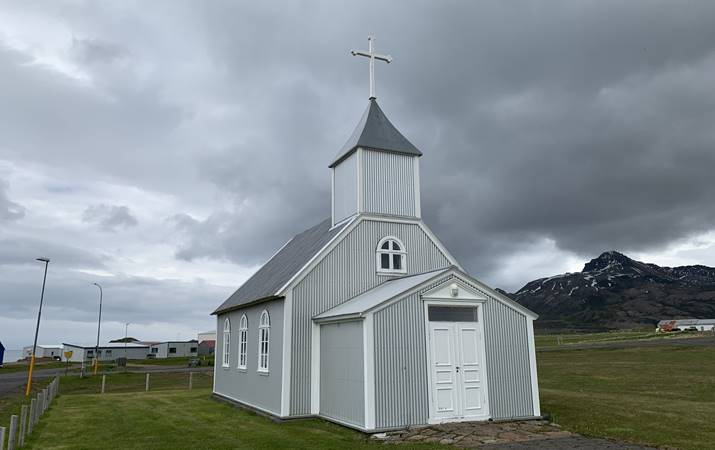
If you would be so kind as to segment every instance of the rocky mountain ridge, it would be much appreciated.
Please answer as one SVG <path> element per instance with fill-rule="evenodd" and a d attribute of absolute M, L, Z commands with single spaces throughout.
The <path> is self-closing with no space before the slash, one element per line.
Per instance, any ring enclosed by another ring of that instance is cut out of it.
<path fill-rule="evenodd" d="M 509 295 L 520 303 L 538 313 L 541 318 L 534 324 L 541 329 L 607 329 L 630 328 L 655 324 L 660 320 L 670 318 L 715 318 L 715 268 L 700 265 L 673 267 L 664 267 L 634 260 L 619 252 L 608 251 L 586 263 L 581 272 L 563 274 L 531 281 L 515 293 Z"/>

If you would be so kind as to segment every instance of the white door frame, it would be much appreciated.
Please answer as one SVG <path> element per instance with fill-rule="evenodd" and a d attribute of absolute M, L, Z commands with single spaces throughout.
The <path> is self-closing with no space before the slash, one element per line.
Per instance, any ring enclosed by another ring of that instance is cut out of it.
<path fill-rule="evenodd" d="M 428 424 L 434 424 L 452 422 L 475 421 L 474 417 L 452 418 L 448 419 L 436 417 L 436 412 L 434 407 L 433 398 L 432 360 L 429 325 L 429 306 L 472 306 L 477 308 L 478 319 L 477 324 L 481 337 L 478 343 L 478 347 L 480 354 L 480 363 L 482 370 L 484 399 L 486 415 L 478 420 L 489 420 L 491 416 L 489 405 L 488 386 L 488 381 L 484 337 L 484 321 L 486 320 L 483 305 L 487 298 L 478 299 L 471 295 L 467 295 L 471 298 L 461 300 L 457 297 L 450 300 L 443 297 L 423 297 L 424 315 L 425 343 L 427 356 L 428 392 L 429 415 L 428 420 Z M 459 282 L 460 292 L 464 292 L 465 286 Z"/>

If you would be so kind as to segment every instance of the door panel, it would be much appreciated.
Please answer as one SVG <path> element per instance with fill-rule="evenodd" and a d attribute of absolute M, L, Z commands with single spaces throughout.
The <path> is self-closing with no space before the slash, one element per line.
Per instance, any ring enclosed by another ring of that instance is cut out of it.
<path fill-rule="evenodd" d="M 430 326 L 432 365 L 433 396 L 436 415 L 443 418 L 454 417 L 457 413 L 457 395 L 455 383 L 455 365 L 454 363 L 456 355 L 453 336 L 454 334 L 454 325 L 447 323 L 431 323 Z"/>
<path fill-rule="evenodd" d="M 458 396 L 461 400 L 461 415 L 465 417 L 472 417 L 483 416 L 487 414 L 483 407 L 482 373 L 480 351 L 480 333 L 475 323 L 456 323 L 458 337 L 460 361 L 461 365 L 461 379 L 458 380 L 459 392 Z"/>
<path fill-rule="evenodd" d="M 482 354 L 481 330 L 477 322 L 429 322 L 429 335 L 431 359 L 431 387 L 435 419 L 440 420 L 452 420 L 488 418 L 488 408 L 486 404 L 484 379 L 485 373 L 482 364 Z"/>

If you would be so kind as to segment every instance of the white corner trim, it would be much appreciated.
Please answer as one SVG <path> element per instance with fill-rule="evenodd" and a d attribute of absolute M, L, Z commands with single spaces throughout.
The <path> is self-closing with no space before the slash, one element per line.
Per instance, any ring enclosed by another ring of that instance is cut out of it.
<path fill-rule="evenodd" d="M 413 157 L 414 165 L 413 171 L 414 173 L 413 177 L 414 183 L 415 214 L 417 218 L 421 218 L 420 178 L 419 161 L 420 157 Z"/>
<path fill-rule="evenodd" d="M 539 389 L 537 371 L 537 367 L 535 347 L 535 342 L 533 324 L 533 319 L 527 317 L 527 331 L 528 337 L 530 369 L 531 381 L 532 399 L 534 416 L 541 416 L 540 401 Z"/>
<path fill-rule="evenodd" d="M 331 226 L 335 226 L 335 167 L 331 168 Z"/>
<path fill-rule="evenodd" d="M 311 389 L 310 393 L 311 397 L 311 414 L 319 415 L 320 409 L 320 333 L 321 331 L 320 324 L 312 323 L 312 330 L 311 353 L 311 364 L 310 379 Z"/>
<path fill-rule="evenodd" d="M 363 163 L 364 155 L 362 147 L 358 147 L 356 154 L 357 162 L 356 160 L 357 180 L 357 213 L 359 214 L 364 211 L 364 191 L 363 193 L 364 183 L 363 178 L 364 172 Z"/>
<path fill-rule="evenodd" d="M 364 427 L 369 430 L 375 429 L 375 379 L 374 356 L 374 318 L 372 313 L 367 313 L 363 322 L 363 341 L 364 373 Z"/>
<path fill-rule="evenodd" d="M 212 392 L 216 392 L 216 373 L 218 368 L 219 360 L 219 359 L 215 353 L 215 347 L 217 346 L 214 346 L 214 364 L 212 388 Z M 217 315 L 216 320 L 216 340 L 218 339 L 219 327 L 220 320 Z"/>
<path fill-rule="evenodd" d="M 290 415 L 291 372 L 292 321 L 292 289 L 286 293 L 283 305 L 283 328 L 282 351 L 282 364 L 281 373 L 282 377 L 281 412 L 281 417 L 286 417 Z"/>

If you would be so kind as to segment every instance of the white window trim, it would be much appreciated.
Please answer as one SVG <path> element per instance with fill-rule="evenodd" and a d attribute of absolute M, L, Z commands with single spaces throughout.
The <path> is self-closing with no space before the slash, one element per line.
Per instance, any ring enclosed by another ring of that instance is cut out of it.
<path fill-rule="evenodd" d="M 260 316 L 259 322 L 258 333 L 258 365 L 257 371 L 261 373 L 269 373 L 270 361 L 270 316 L 267 310 L 263 310 Z M 262 336 L 264 329 L 266 332 L 266 362 L 266 366 L 264 367 L 261 366 L 262 360 L 261 361 L 262 353 Z M 263 322 L 264 315 L 267 319 L 266 323 Z"/>
<path fill-rule="evenodd" d="M 238 362 L 237 369 L 246 371 L 247 366 L 247 350 L 248 322 L 245 313 L 240 320 L 239 332 L 238 355 Z M 240 363 L 243 361 L 243 364 Z"/>
<path fill-rule="evenodd" d="M 224 322 L 223 332 L 222 353 L 222 367 L 227 368 L 230 366 L 230 333 L 231 335 L 230 326 L 230 321 L 227 317 Z"/>
<path fill-rule="evenodd" d="M 403 274 L 407 273 L 407 251 L 403 242 L 399 239 L 393 236 L 386 236 L 379 241 L 376 250 L 376 269 L 379 274 Z M 388 268 L 390 269 L 382 268 L 381 261 L 381 255 L 386 254 L 390 255 L 389 260 L 390 267 L 393 265 L 393 259 L 392 255 L 401 255 L 402 265 L 401 269 Z M 398 251 L 394 250 L 385 250 L 381 248 L 383 244 L 388 241 L 394 241 L 399 245 L 401 250 Z"/>

